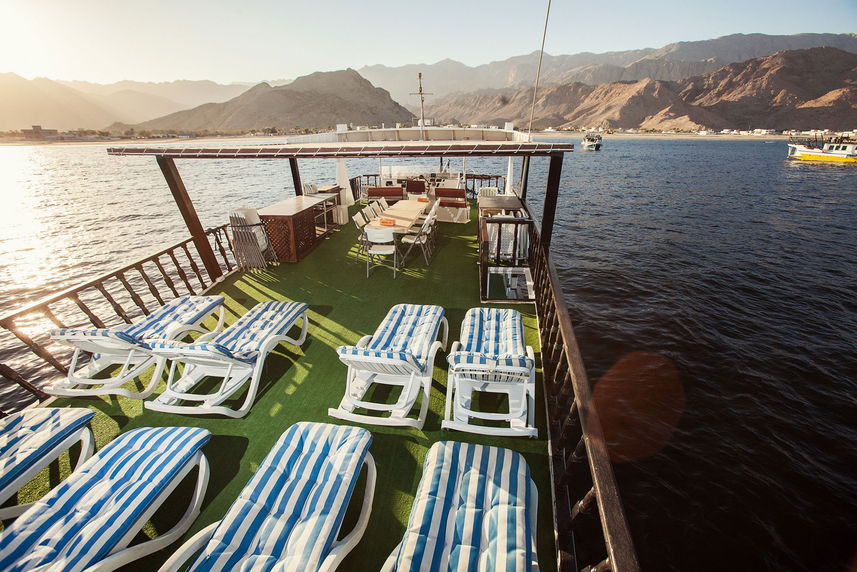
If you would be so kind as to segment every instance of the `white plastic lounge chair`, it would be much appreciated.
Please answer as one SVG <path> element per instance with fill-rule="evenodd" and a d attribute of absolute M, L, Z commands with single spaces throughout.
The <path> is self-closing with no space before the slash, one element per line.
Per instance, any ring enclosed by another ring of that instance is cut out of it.
<path fill-rule="evenodd" d="M 94 449 L 94 439 L 88 425 L 95 412 L 84 408 L 31 408 L 0 419 L 0 505 L 11 497 L 23 486 L 77 442 L 82 444 L 76 467 L 80 467 L 92 454 Z M 5 520 L 23 513 L 33 503 L 0 508 L 0 520 Z"/>
<path fill-rule="evenodd" d="M 208 465 L 201 449 L 211 435 L 206 429 L 185 427 L 137 428 L 119 436 L 9 525 L 0 535 L 0 569 L 5 571 L 48 570 L 78 571 L 95 565 L 102 570 L 111 570 L 169 545 L 184 533 L 198 515 L 208 482 Z M 153 539 L 127 547 L 153 514 L 194 467 L 199 467 L 195 490 L 186 512 L 173 528 Z"/>
<path fill-rule="evenodd" d="M 538 495 L 525 460 L 518 452 L 500 448 L 448 441 L 435 443 L 427 452 L 422 477 L 418 486 L 404 537 L 382 567 L 382 571 L 407 570 L 538 570 L 536 535 Z"/>
<path fill-rule="evenodd" d="M 534 424 L 535 396 L 534 353 L 532 348 L 524 345 L 524 329 L 521 315 L 516 309 L 472 308 L 466 313 L 461 329 L 460 342 L 454 342 L 447 358 L 449 364 L 445 416 L 441 427 L 482 434 L 537 437 L 537 429 Z M 490 412 L 477 410 L 472 407 L 473 392 L 503 393 L 508 397 L 508 412 Z M 504 426 L 472 424 L 473 419 L 503 422 Z"/>
<path fill-rule="evenodd" d="M 48 393 L 61 396 L 89 396 L 113 394 L 142 399 L 148 397 L 158 385 L 166 362 L 149 352 L 147 340 L 176 340 L 193 331 L 209 334 L 218 332 L 222 327 L 224 316 L 222 296 L 184 296 L 173 300 L 136 323 L 116 328 L 87 330 L 66 328 L 56 329 L 51 332 L 51 338 L 75 349 L 69 369 L 68 378 L 45 389 Z M 155 370 L 148 385 L 139 393 L 121 386 L 137 377 L 154 364 Z M 219 321 L 213 333 L 203 330 L 199 325 L 219 309 Z M 119 364 L 123 366 L 117 376 L 98 379 L 94 377 L 108 368 Z M 82 351 L 92 354 L 88 364 L 78 369 L 78 361 Z"/>
<path fill-rule="evenodd" d="M 368 450 L 372 435 L 365 429 L 319 423 L 301 422 L 290 427 L 280 438 L 224 517 L 201 531 L 185 543 L 161 568 L 161 572 L 176 570 L 195 554 L 199 553 L 189 570 L 333 570 L 360 540 L 368 523 L 375 486 L 375 464 Z M 361 512 L 356 525 L 343 539 L 336 540 L 363 463 L 367 466 L 367 479 Z"/>
<path fill-rule="evenodd" d="M 188 344 L 167 341 L 150 344 L 150 350 L 161 358 L 172 360 L 166 388 L 155 400 L 145 402 L 145 407 L 153 410 L 184 414 L 220 414 L 235 418 L 242 417 L 249 411 L 254 402 L 267 355 L 282 341 L 298 347 L 305 341 L 308 325 L 307 310 L 309 305 L 299 302 L 270 301 L 259 303 L 236 322 L 210 340 Z M 224 379 L 215 392 L 206 394 L 193 393 L 194 386 L 208 376 Z M 243 403 L 237 410 L 222 404 L 243 387 L 249 378 L 249 386 Z M 287 335 L 300 318 L 303 318 L 300 336 L 296 339 Z M 176 379 L 177 363 L 185 364 L 181 377 Z M 192 405 L 182 405 L 180 401 L 197 402 Z"/>
<path fill-rule="evenodd" d="M 399 304 L 392 307 L 373 335 L 361 338 L 356 346 L 341 346 L 336 349 L 341 361 L 348 366 L 345 394 L 338 408 L 328 410 L 329 415 L 345 420 L 371 424 L 409 426 L 421 429 L 426 419 L 435 357 L 438 350 L 447 348 L 448 324 L 442 307 L 427 305 Z M 373 384 L 400 386 L 402 391 L 394 404 L 367 400 L 366 396 Z M 408 417 L 422 390 L 423 395 L 418 417 Z M 356 408 L 380 413 L 376 415 L 355 413 Z M 442 324 L 443 328 L 442 341 L 436 339 Z"/>

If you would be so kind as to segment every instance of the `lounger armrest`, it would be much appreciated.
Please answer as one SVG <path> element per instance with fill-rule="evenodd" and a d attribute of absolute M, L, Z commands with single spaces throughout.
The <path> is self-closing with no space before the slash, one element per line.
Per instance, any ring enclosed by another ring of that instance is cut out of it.
<path fill-rule="evenodd" d="M 358 341 L 355 347 L 362 348 L 366 346 L 372 338 L 372 336 L 370 335 L 365 335 Z"/>
<path fill-rule="evenodd" d="M 187 561 L 206 545 L 221 521 L 216 521 L 198 532 L 183 544 L 179 548 L 160 568 L 158 572 L 172 572 L 177 570 Z"/>
<path fill-rule="evenodd" d="M 372 455 L 367 451 L 364 460 L 367 470 L 367 476 L 362 506 L 358 520 L 351 532 L 339 541 L 335 542 L 319 568 L 319 572 L 325 572 L 335 570 L 348 553 L 356 546 L 362 537 L 368 524 L 373 502 L 377 471 Z"/>

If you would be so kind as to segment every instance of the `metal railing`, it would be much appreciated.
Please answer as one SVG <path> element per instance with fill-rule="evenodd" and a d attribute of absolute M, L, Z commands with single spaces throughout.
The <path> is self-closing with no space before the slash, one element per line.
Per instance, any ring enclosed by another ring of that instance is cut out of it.
<path fill-rule="evenodd" d="M 541 357 L 549 430 L 554 520 L 557 542 L 558 566 L 559 571 L 572 570 L 638 572 L 639 565 L 609 455 L 597 409 L 593 403 L 592 394 L 557 273 L 541 241 L 537 230 L 533 227 L 531 238 L 533 249 L 531 268 L 533 274 L 541 349 Z"/>
<path fill-rule="evenodd" d="M 16 384 L 41 401 L 49 397 L 32 383 L 27 381 L 45 377 L 52 371 L 67 375 L 68 370 L 46 345 L 46 328 L 38 327 L 39 335 L 29 335 L 19 322 L 51 324 L 55 327 L 79 326 L 87 321 L 95 328 L 108 327 L 100 316 L 111 311 L 117 316 L 112 320 L 132 323 L 133 319 L 163 305 L 172 298 L 188 294 L 194 295 L 207 289 L 215 282 L 201 263 L 192 238 L 189 238 L 154 254 L 81 284 L 50 295 L 0 318 L 0 328 L 14 335 L 20 343 L 15 347 L 3 347 L 3 361 L 27 362 L 23 366 L 30 371 L 24 375 L 8 363 L 0 363 L 0 375 Z M 235 264 L 230 237 L 226 231 L 227 224 L 205 231 L 223 274 L 232 270 Z M 21 348 L 22 343 L 37 359 L 25 360 L 16 350 Z"/>

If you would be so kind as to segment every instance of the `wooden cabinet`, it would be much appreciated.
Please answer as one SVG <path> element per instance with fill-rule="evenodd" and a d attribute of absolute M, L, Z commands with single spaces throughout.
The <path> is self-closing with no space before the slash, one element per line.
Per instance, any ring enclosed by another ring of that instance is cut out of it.
<path fill-rule="evenodd" d="M 314 249 L 318 239 L 334 227 L 332 212 L 339 203 L 339 193 L 318 193 L 316 194 L 293 197 L 259 210 L 259 214 L 269 238 L 280 262 L 297 262 Z"/>

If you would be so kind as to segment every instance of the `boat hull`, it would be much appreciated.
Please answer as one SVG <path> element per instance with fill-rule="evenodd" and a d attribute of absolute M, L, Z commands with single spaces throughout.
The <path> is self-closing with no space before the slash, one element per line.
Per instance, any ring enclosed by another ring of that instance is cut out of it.
<path fill-rule="evenodd" d="M 857 155 L 843 153 L 832 151 L 823 151 L 819 149 L 806 147 L 799 145 L 789 145 L 789 153 L 788 158 L 792 160 L 819 162 L 844 163 L 857 163 Z"/>

